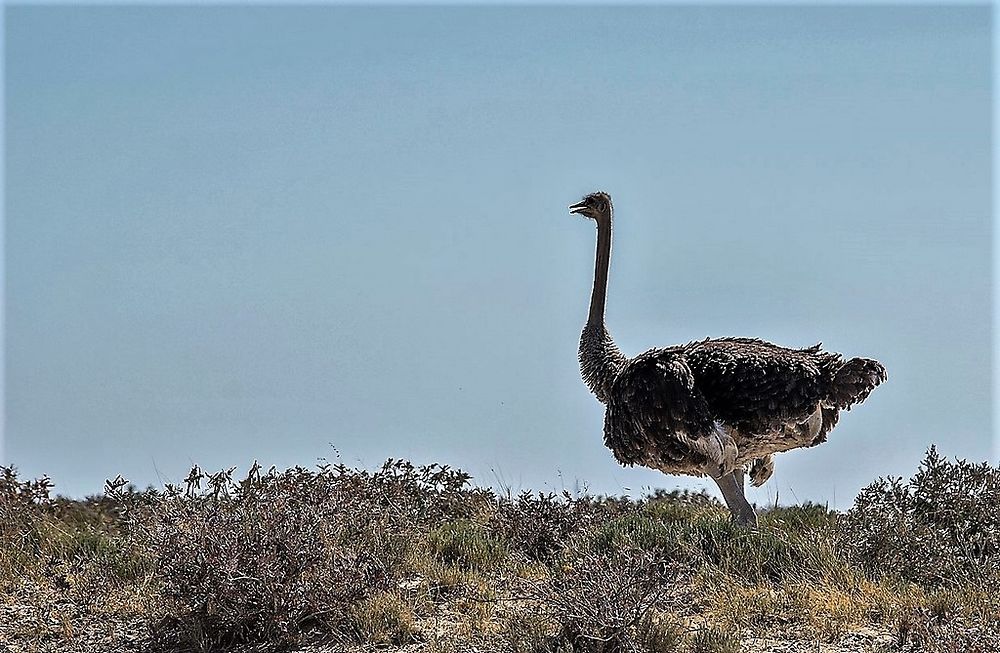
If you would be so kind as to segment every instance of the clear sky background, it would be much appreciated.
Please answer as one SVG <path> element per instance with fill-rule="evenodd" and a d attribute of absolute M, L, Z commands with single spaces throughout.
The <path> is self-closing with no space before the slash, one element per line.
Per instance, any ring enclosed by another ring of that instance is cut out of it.
<path fill-rule="evenodd" d="M 94 493 L 119 472 L 141 485 L 181 479 L 193 461 L 205 467 L 312 464 L 323 457 L 370 467 L 391 456 L 460 466 L 486 485 L 621 493 L 704 484 L 617 465 L 601 440 L 602 410 L 580 381 L 575 353 L 592 282 L 594 233 L 591 223 L 565 212 L 583 193 L 604 188 L 615 198 L 616 224 L 608 325 L 626 353 L 711 336 L 742 335 L 880 358 L 891 380 L 848 415 L 824 446 L 780 455 L 773 479 L 752 501 L 824 501 L 845 508 L 859 488 L 881 475 L 910 475 L 931 442 L 945 454 L 984 460 L 990 455 L 990 56 L 990 12 L 984 7 L 303 8 L 8 7 L 6 18 L 6 460 L 28 476 L 49 474 L 63 493 Z"/>

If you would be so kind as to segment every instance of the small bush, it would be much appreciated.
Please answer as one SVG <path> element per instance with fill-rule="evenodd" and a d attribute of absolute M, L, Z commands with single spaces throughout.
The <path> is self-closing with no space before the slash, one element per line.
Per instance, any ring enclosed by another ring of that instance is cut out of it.
<path fill-rule="evenodd" d="M 985 463 L 976 465 L 963 460 L 951 462 L 939 456 L 933 446 L 926 454 L 917 472 L 909 482 L 894 478 L 880 479 L 860 492 L 843 524 L 842 545 L 856 563 L 874 575 L 892 574 L 928 586 L 951 586 L 978 579 L 1000 568 L 1000 469 Z"/>
<path fill-rule="evenodd" d="M 548 649 L 555 650 L 561 646 L 578 653 L 640 653 L 651 642 L 666 646 L 669 639 L 668 629 L 657 621 L 654 607 L 667 595 L 677 575 L 668 572 L 663 564 L 650 554 L 641 552 L 599 554 L 589 551 L 582 551 L 568 557 L 556 568 L 554 576 L 539 587 L 527 588 L 529 593 L 534 592 L 539 607 L 557 627 L 558 631 Z"/>
<path fill-rule="evenodd" d="M 263 473 L 255 466 L 244 480 L 233 480 L 232 469 L 208 475 L 194 467 L 183 488 L 169 485 L 163 492 L 140 496 L 120 492 L 121 482 L 111 489 L 129 515 L 129 535 L 153 554 L 164 607 L 158 634 L 163 641 L 200 649 L 264 642 L 292 645 L 311 635 L 350 641 L 360 633 L 367 637 L 389 637 L 393 629 L 378 620 L 387 615 L 387 594 L 409 570 L 407 561 L 423 524 L 477 511 L 489 503 L 487 493 L 466 488 L 468 476 L 439 466 L 419 467 L 391 461 L 374 473 L 324 465 L 314 472 L 301 468 Z M 350 615 L 381 624 L 376 630 L 359 628 Z M 461 541 L 452 543 L 452 550 L 470 555 Z"/>
<path fill-rule="evenodd" d="M 930 653 L 994 653 L 1000 649 L 1000 615 L 995 613 L 988 619 L 972 618 L 958 605 L 953 604 L 947 597 L 933 596 L 927 604 L 913 607 L 901 616 L 897 623 L 897 644 L 907 649 Z"/>
<path fill-rule="evenodd" d="M 22 557 L 26 563 L 41 553 L 43 536 L 39 531 L 52 511 L 53 499 L 49 496 L 52 484 L 47 477 L 25 481 L 18 479 L 16 469 L 12 467 L 0 467 L 0 539 L 4 544 L 2 551 L 6 560 L 0 560 L 5 567 L 5 579 L 15 573 Z"/>
<path fill-rule="evenodd" d="M 490 524 L 491 530 L 503 534 L 513 551 L 532 561 L 551 562 L 570 540 L 599 521 L 618 511 L 626 502 L 607 499 L 596 499 L 592 497 L 574 497 L 564 491 L 562 495 L 523 492 L 515 500 L 499 499 Z"/>
<path fill-rule="evenodd" d="M 6 533 L 12 532 L 11 528 L 25 519 L 36 513 L 38 507 L 48 507 L 52 505 L 53 500 L 50 495 L 52 483 L 48 477 L 30 480 L 18 480 L 16 467 L 0 467 L 0 515 L 3 519 L 0 523 L 0 528 L 4 528 Z"/>

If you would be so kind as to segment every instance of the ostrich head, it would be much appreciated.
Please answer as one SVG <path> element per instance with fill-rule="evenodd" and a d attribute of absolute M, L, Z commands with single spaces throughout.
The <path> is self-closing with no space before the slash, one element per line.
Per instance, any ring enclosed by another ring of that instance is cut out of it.
<path fill-rule="evenodd" d="M 612 204 L 610 196 L 606 192 L 599 191 L 587 195 L 578 203 L 569 206 L 570 213 L 579 214 L 591 219 L 599 221 L 604 220 L 610 220 L 612 208 Z"/>

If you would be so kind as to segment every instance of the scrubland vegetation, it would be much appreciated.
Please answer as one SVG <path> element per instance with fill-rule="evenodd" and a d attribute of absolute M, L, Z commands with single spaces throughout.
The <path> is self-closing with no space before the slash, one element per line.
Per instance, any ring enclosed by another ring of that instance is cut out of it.
<path fill-rule="evenodd" d="M 912 479 L 880 479 L 862 491 L 851 510 L 842 515 L 814 504 L 766 509 L 757 530 L 736 529 L 719 503 L 704 494 L 660 493 L 641 500 L 530 494 L 504 496 L 470 485 L 468 475 L 450 468 L 391 461 L 375 472 L 332 466 L 264 471 L 255 466 L 245 478 L 193 469 L 183 485 L 136 491 L 120 479 L 109 482 L 105 495 L 78 502 L 51 496 L 48 480 L 20 480 L 12 469 L 0 469 L 0 646 L 12 651 L 134 651 L 309 650 L 506 651 L 512 653 L 726 653 L 740 651 L 883 651 L 996 652 L 1000 646 L 1000 468 L 941 459 L 932 448 Z"/>

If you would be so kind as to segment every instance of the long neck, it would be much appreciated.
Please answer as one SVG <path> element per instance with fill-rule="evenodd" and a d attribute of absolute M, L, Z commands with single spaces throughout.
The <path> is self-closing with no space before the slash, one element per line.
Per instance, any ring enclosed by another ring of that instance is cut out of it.
<path fill-rule="evenodd" d="M 594 281 L 588 321 L 581 335 L 579 354 L 582 378 L 588 387 L 602 403 L 607 403 L 614 378 L 627 360 L 617 347 L 605 327 L 604 318 L 611 248 L 612 227 L 610 217 L 606 220 L 598 220 L 598 228 Z"/>
<path fill-rule="evenodd" d="M 597 240 L 594 281 L 589 312 L 588 325 L 596 326 L 604 326 L 604 318 L 611 250 L 612 232 L 611 217 L 597 222 Z"/>

